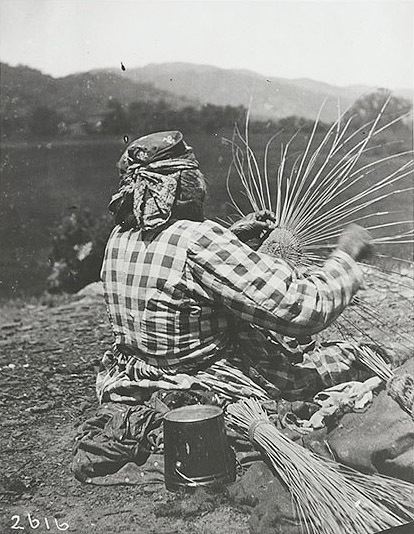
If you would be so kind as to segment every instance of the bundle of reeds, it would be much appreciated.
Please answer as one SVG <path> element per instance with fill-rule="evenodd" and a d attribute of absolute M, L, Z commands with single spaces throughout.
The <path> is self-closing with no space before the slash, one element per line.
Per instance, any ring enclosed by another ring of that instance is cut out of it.
<path fill-rule="evenodd" d="M 377 352 L 366 346 L 358 347 L 357 353 L 357 359 L 376 374 L 380 378 L 386 382 L 388 394 L 414 419 L 414 379 L 411 375 L 407 373 L 396 375 L 389 364 L 388 365 Z"/>
<path fill-rule="evenodd" d="M 230 425 L 250 438 L 268 458 L 279 476 L 289 490 L 304 532 L 315 534 L 359 534 L 363 532 L 369 534 L 407 523 L 414 520 L 414 485 L 406 482 L 378 475 L 369 475 L 358 472 L 342 465 L 318 456 L 287 438 L 272 424 L 258 402 L 250 399 L 227 406 L 226 416 Z"/>
<path fill-rule="evenodd" d="M 197 378 L 212 391 L 217 394 L 222 398 L 228 401 L 234 402 L 239 399 L 248 398 L 253 398 L 264 401 L 271 399 L 266 391 L 257 384 L 245 374 L 236 367 L 224 360 L 216 362 L 206 370 L 197 372 Z"/>
<path fill-rule="evenodd" d="M 394 205 L 412 195 L 412 183 L 406 183 L 413 170 L 412 151 L 400 151 L 373 159 L 370 154 L 373 148 L 371 141 L 405 117 L 385 118 L 390 96 L 384 102 L 375 119 L 358 128 L 352 130 L 352 118 L 345 111 L 326 131 L 322 131 L 318 116 L 303 149 L 298 154 L 294 152 L 296 134 L 281 149 L 279 162 L 275 170 L 269 168 L 270 149 L 274 140 L 281 132 L 270 138 L 265 147 L 262 164 L 250 145 L 248 116 L 244 134 L 236 127 L 231 142 L 233 157 L 227 180 L 227 189 L 234 208 L 241 216 L 250 211 L 271 210 L 276 216 L 275 227 L 259 250 L 268 254 L 280 257 L 303 272 L 322 264 L 335 244 L 344 227 L 351 223 L 363 224 L 373 235 L 377 253 L 368 270 L 370 280 L 381 285 L 390 275 L 395 278 L 394 286 L 402 291 L 413 287 L 412 259 L 400 257 L 396 250 L 413 242 L 413 219 L 408 217 L 402 218 L 400 213 L 382 207 L 392 198 Z M 343 338 L 370 338 L 361 322 L 367 322 L 379 331 L 389 326 L 376 308 L 360 299 L 354 307 L 340 318 L 338 329 Z M 240 206 L 232 190 L 233 168 L 250 207 Z M 401 329 L 393 332 L 393 338 L 398 337 L 400 344 L 407 349 L 412 346 L 411 331 Z M 398 305 L 406 308 L 408 313 L 412 313 L 409 300 L 402 297 Z"/>

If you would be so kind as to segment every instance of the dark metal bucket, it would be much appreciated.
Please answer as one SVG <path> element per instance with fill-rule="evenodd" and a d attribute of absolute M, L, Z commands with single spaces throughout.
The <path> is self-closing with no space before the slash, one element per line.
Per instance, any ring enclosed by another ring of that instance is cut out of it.
<path fill-rule="evenodd" d="M 165 485 L 168 490 L 175 491 L 179 489 L 198 486 L 221 485 L 234 482 L 236 474 L 235 456 L 233 451 L 229 446 L 225 429 L 223 412 L 220 407 L 209 405 L 192 405 L 172 410 L 164 415 L 164 446 L 165 468 Z"/>

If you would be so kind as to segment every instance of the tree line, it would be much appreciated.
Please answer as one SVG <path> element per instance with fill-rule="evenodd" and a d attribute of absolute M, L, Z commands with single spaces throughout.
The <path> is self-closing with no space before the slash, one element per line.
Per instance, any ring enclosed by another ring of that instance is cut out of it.
<path fill-rule="evenodd" d="M 128 105 L 122 105 L 117 99 L 110 99 L 98 117 L 87 117 L 82 121 L 75 123 L 67 120 L 62 112 L 47 106 L 36 106 L 23 116 L 15 117 L 11 115 L 1 114 L 2 139 L 41 139 L 63 137 L 137 135 L 144 134 L 150 131 L 178 129 L 187 133 L 202 132 L 210 134 L 223 129 L 231 129 L 236 124 L 244 124 L 248 110 L 243 106 L 221 106 L 209 104 L 198 107 L 189 106 L 179 109 L 174 108 L 162 100 L 154 102 L 141 101 L 133 102 Z M 345 122 L 352 117 L 351 129 L 357 129 L 375 119 L 388 96 L 385 90 L 380 90 L 357 99 L 344 116 Z M 250 129 L 251 133 L 270 132 L 281 129 L 287 132 L 293 132 L 300 129 L 305 133 L 312 131 L 314 121 L 295 116 L 290 116 L 276 120 L 262 120 L 254 119 L 250 121 Z M 412 103 L 402 98 L 390 96 L 381 122 L 405 115 L 402 119 L 393 124 L 391 130 L 404 129 L 408 132 L 411 128 Z M 328 128 L 323 123 L 320 128 Z"/>
<path fill-rule="evenodd" d="M 201 132 L 212 133 L 221 128 L 231 127 L 236 123 L 245 120 L 246 110 L 243 106 L 219 106 L 208 104 L 198 108 L 189 106 L 176 110 L 163 101 L 153 102 L 133 102 L 125 108 L 117 100 L 110 100 L 108 104 L 108 108 L 101 122 L 97 127 L 99 133 L 110 135 L 117 135 L 125 133 L 145 133 L 149 131 L 178 129 L 187 132 Z M 260 125 L 265 128 L 266 123 Z"/>
<path fill-rule="evenodd" d="M 212 133 L 222 128 L 232 128 L 235 124 L 245 120 L 247 109 L 242 106 L 219 106 L 208 104 L 198 108 L 190 106 L 179 109 L 175 109 L 162 100 L 153 102 L 139 101 L 124 105 L 115 99 L 110 99 L 99 115 L 85 118 L 77 123 L 67 119 L 63 112 L 48 106 L 40 105 L 33 108 L 23 115 L 17 116 L 3 113 L 1 117 L 2 132 L 1 136 L 3 140 L 12 139 L 51 139 L 62 137 L 108 136 L 146 133 L 150 131 L 176 129 L 181 129 L 187 133 L 200 132 Z M 251 126 L 261 131 L 274 126 L 274 122 L 254 120 Z"/>
<path fill-rule="evenodd" d="M 124 105 L 115 99 L 110 99 L 101 113 L 95 117 L 86 117 L 82 122 L 75 122 L 67 120 L 62 112 L 43 105 L 35 107 L 23 116 L 16 117 L 8 115 L 1 116 L 2 130 L 2 139 L 52 139 L 64 137 L 114 136 L 125 135 L 142 135 L 148 132 L 177 129 L 190 133 L 202 132 L 210 134 L 225 129 L 232 129 L 235 124 L 242 124 L 246 121 L 247 109 L 243 106 L 221 106 L 209 104 L 198 107 L 188 106 L 180 109 L 174 108 L 162 100 L 153 102 L 139 101 Z M 314 122 L 300 117 L 292 116 L 283 118 L 278 121 L 254 119 L 250 120 L 250 129 L 252 133 L 265 132 L 273 132 L 277 127 L 291 131 L 299 128 L 310 131 Z"/>

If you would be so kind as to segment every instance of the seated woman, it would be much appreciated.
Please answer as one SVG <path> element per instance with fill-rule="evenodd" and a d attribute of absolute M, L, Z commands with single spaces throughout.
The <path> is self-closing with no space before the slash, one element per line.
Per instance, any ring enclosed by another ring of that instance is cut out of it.
<path fill-rule="evenodd" d="M 351 346 L 344 344 L 317 345 L 308 337 L 330 325 L 349 303 L 362 282 L 362 273 L 356 262 L 370 251 L 370 235 L 355 224 L 343 233 L 336 249 L 321 268 L 304 277 L 288 266 L 286 262 L 255 251 L 241 240 L 255 239 L 274 226 L 272 215 L 264 212 L 247 216 L 229 229 L 204 218 L 203 209 L 207 186 L 193 152 L 178 131 L 152 134 L 133 141 L 118 162 L 121 178 L 119 192 L 113 196 L 110 205 L 116 225 L 107 243 L 102 272 L 106 302 L 114 336 L 114 348 L 105 354 L 97 380 L 97 392 L 100 403 L 117 402 L 146 408 L 135 435 L 149 456 L 146 428 L 152 431 L 161 426 L 161 419 L 153 416 L 154 410 L 151 399 L 156 391 L 192 391 L 200 385 L 197 374 L 223 359 L 235 366 L 262 387 L 271 398 L 307 399 L 322 388 L 359 376 Z M 93 433 L 90 426 L 84 428 L 75 445 L 75 455 L 85 448 Z M 215 402 L 225 402 L 218 394 Z M 84 461 L 78 461 L 86 473 Z"/>

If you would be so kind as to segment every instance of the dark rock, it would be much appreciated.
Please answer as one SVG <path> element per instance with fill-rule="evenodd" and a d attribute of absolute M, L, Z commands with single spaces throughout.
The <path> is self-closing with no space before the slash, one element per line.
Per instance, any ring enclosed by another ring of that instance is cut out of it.
<path fill-rule="evenodd" d="M 253 508 L 249 522 L 251 534 L 301 534 L 300 522 L 294 508 L 290 493 L 283 483 L 263 461 L 258 461 L 251 466 L 241 479 L 228 488 L 229 499 L 240 506 Z"/>
<path fill-rule="evenodd" d="M 343 417 L 339 426 L 328 435 L 328 442 L 338 461 L 365 472 L 378 472 L 393 477 L 399 478 L 414 483 L 414 420 L 383 390 L 374 401 L 372 405 L 366 412 L 348 414 Z M 407 372 L 414 376 L 414 357 L 405 363 L 397 372 L 402 373 Z"/>

